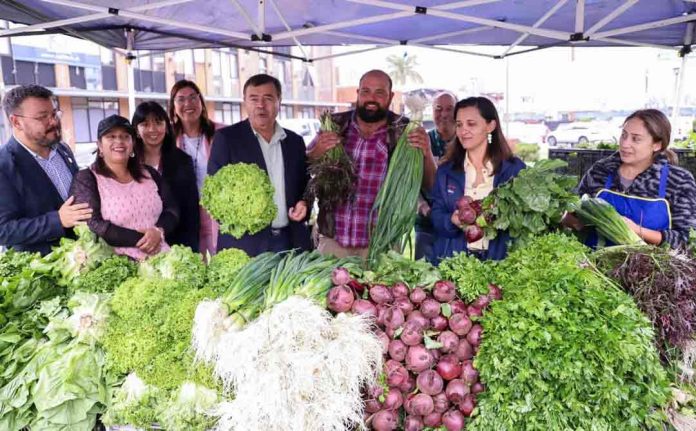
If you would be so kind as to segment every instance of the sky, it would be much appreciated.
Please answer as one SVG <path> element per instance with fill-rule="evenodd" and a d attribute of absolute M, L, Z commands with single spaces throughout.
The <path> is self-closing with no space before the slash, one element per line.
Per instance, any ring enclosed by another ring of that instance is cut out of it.
<path fill-rule="evenodd" d="M 417 47 L 393 47 L 334 59 L 339 72 L 339 85 L 356 85 L 361 74 L 372 68 L 387 68 L 386 58 L 391 55 L 403 55 L 416 56 L 419 65 L 416 69 L 424 79 L 423 85 L 409 84 L 398 89 L 406 90 L 421 87 L 449 89 L 461 97 L 493 92 L 509 93 L 510 112 L 530 111 L 551 114 L 566 110 L 591 110 L 636 109 L 647 106 L 671 106 L 674 100 L 676 76 L 681 61 L 676 52 L 651 48 L 551 48 L 514 56 L 501 60 Z M 692 53 L 686 60 L 682 105 L 696 106 L 696 58 Z M 478 52 L 503 53 L 504 47 L 477 48 Z M 506 88 L 506 66 L 508 70 L 509 81 Z M 342 51 L 357 49 L 340 47 Z"/>

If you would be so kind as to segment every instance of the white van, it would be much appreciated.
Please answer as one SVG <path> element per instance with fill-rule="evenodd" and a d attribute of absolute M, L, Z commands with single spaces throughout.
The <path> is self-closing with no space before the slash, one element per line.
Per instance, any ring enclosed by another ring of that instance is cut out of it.
<path fill-rule="evenodd" d="M 300 119 L 280 119 L 278 120 L 281 126 L 294 132 L 303 137 L 305 145 L 309 145 L 317 134 L 319 133 L 321 125 L 319 119 L 298 118 Z"/>

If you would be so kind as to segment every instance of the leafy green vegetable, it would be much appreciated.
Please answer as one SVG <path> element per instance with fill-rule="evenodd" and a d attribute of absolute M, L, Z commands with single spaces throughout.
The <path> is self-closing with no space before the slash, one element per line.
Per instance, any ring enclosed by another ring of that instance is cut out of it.
<path fill-rule="evenodd" d="M 0 254 L 0 284 L 3 280 L 19 274 L 24 268 L 28 267 L 32 260 L 41 258 L 39 253 L 20 252 L 10 249 Z"/>
<path fill-rule="evenodd" d="M 69 287 L 68 291 L 72 294 L 79 291 L 93 293 L 110 293 L 124 281 L 136 275 L 137 271 L 137 264 L 125 256 L 114 255 L 102 261 L 93 269 L 77 277 Z"/>
<path fill-rule="evenodd" d="M 497 235 L 497 231 L 509 230 L 511 237 L 516 240 L 516 245 L 523 245 L 536 235 L 541 234 L 559 225 L 563 215 L 578 198 L 572 190 L 578 184 L 575 177 L 558 174 L 555 170 L 566 165 L 564 161 L 556 159 L 550 160 L 537 161 L 534 166 L 522 170 L 518 175 L 509 182 L 495 189 L 482 203 L 483 213 L 477 220 L 477 224 L 484 228 L 487 237 L 493 238 Z"/>
<path fill-rule="evenodd" d="M 222 295 L 231 284 L 234 279 L 241 268 L 249 262 L 250 258 L 244 251 L 237 249 L 231 248 L 220 251 L 211 258 L 207 268 L 207 286 L 218 296 Z"/>
<path fill-rule="evenodd" d="M 390 286 L 398 282 L 406 283 L 411 288 L 418 286 L 426 288 L 431 288 L 435 283 L 441 279 L 440 271 L 424 259 L 414 261 L 406 258 L 402 255 L 392 250 L 380 256 L 378 263 L 372 271 L 364 271 L 360 278 L 363 282 L 371 284 L 384 284 Z"/>
<path fill-rule="evenodd" d="M 594 198 L 584 195 L 579 204 L 574 205 L 573 211 L 586 226 L 593 226 L 602 237 L 616 244 L 644 244 L 643 240 L 634 232 L 631 230 L 621 216 L 612 205 L 600 198 Z"/>
<path fill-rule="evenodd" d="M 190 248 L 179 245 L 174 245 L 167 253 L 161 253 L 149 258 L 140 264 L 138 272 L 140 277 L 160 277 L 164 279 L 178 281 L 190 288 L 200 288 L 205 284 L 206 276 L 206 268 L 201 255 L 192 251 Z"/>
<path fill-rule="evenodd" d="M 217 392 L 200 385 L 190 382 L 185 382 L 178 391 L 173 393 L 171 399 L 165 406 L 163 411 L 160 415 L 161 420 L 161 424 L 166 430 L 173 431 L 205 431 L 214 428 L 219 418 L 213 415 L 214 411 L 220 398 Z"/>
<path fill-rule="evenodd" d="M 504 293 L 504 300 L 493 302 L 481 321 L 484 328 L 481 346 L 474 362 L 487 389 L 478 396 L 478 413 L 466 429 L 511 431 L 528 430 L 560 430 L 567 429 L 592 430 L 661 429 L 664 418 L 660 411 L 668 396 L 668 381 L 653 344 L 653 332 L 649 322 L 638 309 L 631 298 L 599 273 L 584 265 L 586 248 L 574 239 L 562 235 L 554 234 L 535 239 L 526 247 L 513 252 L 498 266 L 495 276 Z"/>
<path fill-rule="evenodd" d="M 202 299 L 213 296 L 209 289 L 195 289 L 188 285 L 173 280 L 157 278 L 131 278 L 117 288 L 112 299 L 112 315 L 103 341 L 110 367 L 117 372 L 123 374 L 134 372 L 148 384 L 166 390 L 176 388 L 194 372 L 189 347 L 191 343 L 191 330 L 196 306 Z"/>
<path fill-rule="evenodd" d="M 279 210 L 273 201 L 274 189 L 267 174 L 255 164 L 237 163 L 221 168 L 215 175 L 206 177 L 202 191 L 201 203 L 220 224 L 221 232 L 230 234 L 237 239 L 247 233 L 252 234 L 256 233 L 270 225 Z"/>
<path fill-rule="evenodd" d="M 51 252 L 40 260 L 32 262 L 32 267 L 43 270 L 54 272 L 59 284 L 66 287 L 71 285 L 77 277 L 93 269 L 102 261 L 113 255 L 113 249 L 99 238 L 85 225 L 78 225 L 74 229 L 78 239 L 62 238 L 59 246 L 54 248 Z"/>
<path fill-rule="evenodd" d="M 459 295 L 467 304 L 472 302 L 482 295 L 488 293 L 488 286 L 492 281 L 492 276 L 495 265 L 494 261 L 482 261 L 465 253 L 455 253 L 454 255 L 441 261 L 438 267 L 442 275 L 443 279 L 453 281 L 457 286 Z"/>
<path fill-rule="evenodd" d="M 161 391 L 154 387 L 145 384 L 135 373 L 131 373 L 126 378 L 120 388 L 115 391 L 111 404 L 106 413 L 102 418 L 102 422 L 107 425 L 129 425 L 147 429 L 153 424 L 158 422 L 158 412 L 160 404 L 165 396 Z"/>

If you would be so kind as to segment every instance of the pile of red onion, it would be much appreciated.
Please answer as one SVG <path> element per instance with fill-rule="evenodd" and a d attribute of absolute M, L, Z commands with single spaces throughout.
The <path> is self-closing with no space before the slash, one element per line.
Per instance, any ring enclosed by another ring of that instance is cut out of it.
<path fill-rule="evenodd" d="M 376 326 L 375 330 L 383 342 L 385 385 L 367 389 L 365 399 L 366 422 L 370 428 L 379 431 L 404 430 L 415 431 L 430 427 L 444 427 L 449 431 L 457 431 L 465 429 L 465 422 L 476 406 L 476 395 L 485 389 L 472 362 L 481 341 L 482 327 L 471 318 L 481 315 L 491 301 L 501 299 L 501 290 L 495 285 L 489 285 L 489 292 L 468 305 L 457 297 L 456 286 L 448 281 L 438 281 L 430 292 L 418 287 L 410 290 L 406 284 L 397 283 L 392 286 L 372 285 L 366 294 L 363 286 L 351 278 L 347 270 L 337 267 L 332 276 L 334 287 L 329 291 L 327 299 L 328 308 L 335 312 L 350 312 L 374 316 Z M 405 420 L 400 424 L 401 409 L 405 411 Z"/>

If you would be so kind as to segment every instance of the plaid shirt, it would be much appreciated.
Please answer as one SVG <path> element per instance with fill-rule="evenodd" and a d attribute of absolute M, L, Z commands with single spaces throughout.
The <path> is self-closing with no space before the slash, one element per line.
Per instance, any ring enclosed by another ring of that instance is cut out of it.
<path fill-rule="evenodd" d="M 358 126 L 353 118 L 346 132 L 344 144 L 345 149 L 353 161 L 358 177 L 355 193 L 353 200 L 338 207 L 334 212 L 335 222 L 335 239 L 341 246 L 351 248 L 364 248 L 369 246 L 369 219 L 372 208 L 387 171 L 388 162 L 387 129 L 385 125 L 368 138 L 361 136 Z"/>

